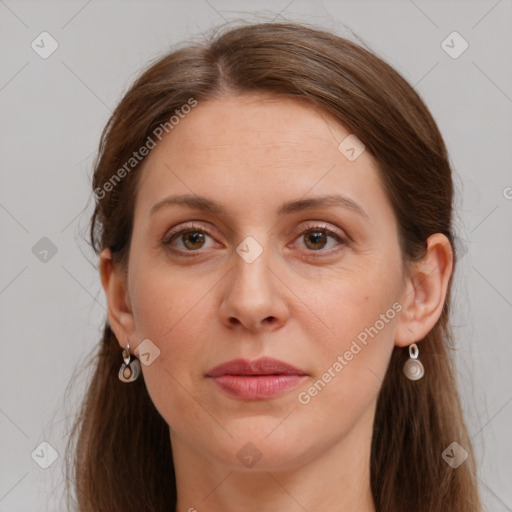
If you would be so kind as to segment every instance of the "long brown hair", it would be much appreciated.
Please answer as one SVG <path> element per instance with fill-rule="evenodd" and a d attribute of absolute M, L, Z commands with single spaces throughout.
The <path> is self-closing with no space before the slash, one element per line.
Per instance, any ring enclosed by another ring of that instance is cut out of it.
<path fill-rule="evenodd" d="M 400 245 L 404 262 L 416 261 L 425 254 L 427 237 L 437 232 L 446 235 L 454 247 L 452 174 L 444 141 L 424 102 L 400 74 L 370 51 L 346 39 L 309 25 L 290 23 L 258 23 L 225 28 L 178 49 L 153 62 L 127 91 L 102 132 L 92 183 L 96 203 L 90 226 L 90 239 L 96 254 L 110 247 L 115 264 L 126 265 L 130 245 L 136 189 L 141 167 L 139 163 L 119 174 L 119 170 L 156 131 L 193 98 L 199 103 L 223 94 L 262 92 L 304 100 L 334 117 L 361 140 L 378 163 L 380 176 L 398 221 Z M 438 323 L 421 342 L 421 359 L 427 372 L 420 382 L 410 382 L 401 371 L 407 356 L 405 350 L 395 346 L 378 398 L 371 449 L 371 489 L 378 512 L 481 512 L 473 453 L 462 412 L 450 351 L 454 349 L 449 320 L 452 275 L 445 303 Z M 67 445 L 69 481 L 74 480 L 79 512 L 120 512 L 167 511 L 177 503 L 169 428 L 154 406 L 142 378 L 128 385 L 120 382 L 117 375 L 122 361 L 119 342 L 106 320 L 101 341 L 92 360 L 93 374 Z M 442 453 L 455 441 L 469 453 L 468 459 L 455 470 L 443 460 Z"/>

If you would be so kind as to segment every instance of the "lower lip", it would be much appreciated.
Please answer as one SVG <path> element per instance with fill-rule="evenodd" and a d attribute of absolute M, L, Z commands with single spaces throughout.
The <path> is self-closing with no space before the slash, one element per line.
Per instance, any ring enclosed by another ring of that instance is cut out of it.
<path fill-rule="evenodd" d="M 298 386 L 307 376 L 301 375 L 271 375 L 249 376 L 225 375 L 212 378 L 220 388 L 230 395 L 240 399 L 260 400 L 277 396 Z"/>

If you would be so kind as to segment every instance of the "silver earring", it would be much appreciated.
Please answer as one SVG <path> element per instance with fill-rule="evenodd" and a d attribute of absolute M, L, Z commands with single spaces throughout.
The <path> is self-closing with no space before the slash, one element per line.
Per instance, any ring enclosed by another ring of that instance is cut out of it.
<path fill-rule="evenodd" d="M 140 364 L 137 358 L 134 358 L 131 362 L 131 355 L 129 349 L 129 343 L 127 343 L 127 348 L 122 350 L 122 355 L 124 363 L 121 366 L 118 376 L 121 381 L 125 383 L 133 382 L 139 377 L 140 373 Z"/>
<path fill-rule="evenodd" d="M 404 372 L 407 377 L 411 380 L 418 380 L 422 378 L 425 372 L 423 364 L 418 360 L 419 350 L 417 345 L 418 344 L 414 343 L 409 346 L 409 353 L 410 359 L 405 363 L 404 368 Z"/>

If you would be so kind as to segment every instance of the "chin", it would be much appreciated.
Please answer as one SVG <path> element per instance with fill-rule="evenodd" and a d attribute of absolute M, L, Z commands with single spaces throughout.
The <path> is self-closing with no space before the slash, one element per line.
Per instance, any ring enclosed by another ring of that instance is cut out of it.
<path fill-rule="evenodd" d="M 306 461 L 315 450 L 314 445 L 308 446 L 308 444 L 315 441 L 310 438 L 307 444 L 303 434 L 298 430 L 294 433 L 280 425 L 276 428 L 280 420 L 268 417 L 263 421 L 254 422 L 251 417 L 251 427 L 244 429 L 239 422 L 237 430 L 227 426 L 227 430 L 232 434 L 233 438 L 225 438 L 221 449 L 215 456 L 222 459 L 222 463 L 228 466 L 232 471 L 283 471 L 292 469 L 301 463 Z"/>

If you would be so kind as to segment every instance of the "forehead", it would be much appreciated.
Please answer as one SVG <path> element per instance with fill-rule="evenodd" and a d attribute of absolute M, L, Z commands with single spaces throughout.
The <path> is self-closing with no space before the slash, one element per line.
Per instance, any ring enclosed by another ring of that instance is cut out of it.
<path fill-rule="evenodd" d="M 266 160 L 277 155 L 290 161 L 301 161 L 306 158 L 317 158 L 322 150 L 337 150 L 337 138 L 346 136 L 349 132 L 325 113 L 302 100 L 266 95 L 245 95 L 241 96 L 228 96 L 201 103 L 175 127 L 166 141 L 170 149 L 178 147 L 191 159 L 236 152 L 256 159 L 260 163 L 280 164 L 277 161 L 266 162 Z"/>
<path fill-rule="evenodd" d="M 274 209 L 276 203 L 304 196 L 311 190 L 311 195 L 341 192 L 370 207 L 371 202 L 375 208 L 387 201 L 378 178 L 377 168 L 374 160 L 366 150 L 354 161 L 348 160 L 338 149 L 339 145 L 351 132 L 323 111 L 302 100 L 265 95 L 245 95 L 224 97 L 199 103 L 158 143 L 145 160 L 139 186 L 137 204 L 147 210 L 156 202 L 171 193 L 193 193 L 231 204 L 240 211 L 256 203 Z"/>

